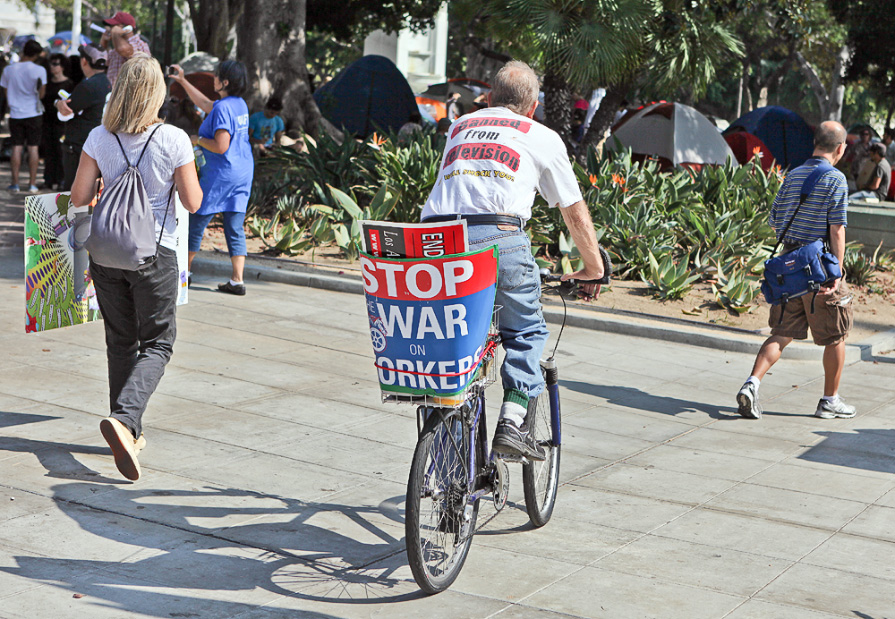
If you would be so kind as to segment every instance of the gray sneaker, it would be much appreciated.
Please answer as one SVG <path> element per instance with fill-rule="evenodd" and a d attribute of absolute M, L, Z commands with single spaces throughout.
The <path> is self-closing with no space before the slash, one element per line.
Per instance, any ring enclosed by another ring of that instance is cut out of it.
<path fill-rule="evenodd" d="M 741 388 L 737 394 L 738 412 L 743 417 L 751 419 L 760 419 L 762 413 L 762 409 L 759 403 L 758 389 L 753 382 L 747 381 Z"/>
<path fill-rule="evenodd" d="M 856 414 L 856 408 L 845 403 L 841 396 L 834 405 L 822 398 L 819 400 L 815 416 L 822 419 L 845 418 L 853 418 Z"/>

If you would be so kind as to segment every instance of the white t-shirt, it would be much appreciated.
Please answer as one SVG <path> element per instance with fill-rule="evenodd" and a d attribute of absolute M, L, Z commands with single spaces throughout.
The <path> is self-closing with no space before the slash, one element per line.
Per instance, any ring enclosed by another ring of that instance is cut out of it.
<path fill-rule="evenodd" d="M 29 61 L 12 64 L 6 67 L 0 79 L 0 86 L 7 89 L 7 97 L 10 109 L 10 118 L 15 119 L 31 118 L 36 116 L 40 116 L 43 112 L 39 95 L 39 87 L 47 83 L 47 73 L 45 68 Z"/>
<path fill-rule="evenodd" d="M 564 145 L 558 134 L 537 122 L 502 107 L 481 110 L 461 117 L 451 125 L 438 178 L 421 214 L 422 219 L 435 215 L 487 213 L 500 213 L 516 215 L 529 220 L 536 191 L 542 195 L 550 206 L 569 207 L 583 198 Z"/>
<path fill-rule="evenodd" d="M 171 125 L 160 125 L 138 167 L 156 219 L 156 236 L 160 233 L 163 220 L 165 229 L 160 244 L 170 249 L 176 249 L 176 216 L 173 199 L 168 201 L 173 184 L 175 169 L 194 162 L 194 155 L 190 139 L 184 131 Z M 101 125 L 91 131 L 83 147 L 83 152 L 96 160 L 105 183 L 110 184 L 127 169 L 127 164 L 114 135 Z M 153 125 L 144 132 L 137 134 L 118 133 L 118 137 L 130 163 L 136 164 L 144 145 L 157 125 Z"/>

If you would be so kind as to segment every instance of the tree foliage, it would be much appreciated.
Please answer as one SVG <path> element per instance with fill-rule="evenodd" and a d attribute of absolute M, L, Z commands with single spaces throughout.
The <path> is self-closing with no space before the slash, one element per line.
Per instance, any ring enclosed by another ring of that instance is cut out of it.
<path fill-rule="evenodd" d="M 416 30 L 422 30 L 432 25 L 434 17 L 446 0 L 341 0 L 337 3 L 330 0 L 307 0 L 307 28 L 330 34 L 343 41 L 361 40 L 373 30 L 381 29 L 391 33 L 406 27 Z"/>
<path fill-rule="evenodd" d="M 883 97 L 892 98 L 895 94 L 895 66 L 892 61 L 895 56 L 895 15 L 885 3 L 865 0 L 829 0 L 830 9 L 834 16 L 843 23 L 847 30 L 847 40 L 852 49 L 852 55 L 846 78 L 852 81 L 868 79 L 876 91 Z"/>

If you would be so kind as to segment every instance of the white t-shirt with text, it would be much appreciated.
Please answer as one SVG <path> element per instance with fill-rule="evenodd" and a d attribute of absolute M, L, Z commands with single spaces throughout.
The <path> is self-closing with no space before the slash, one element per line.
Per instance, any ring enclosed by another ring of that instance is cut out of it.
<path fill-rule="evenodd" d="M 47 72 L 45 68 L 29 61 L 25 61 L 9 65 L 4 70 L 0 82 L 0 86 L 6 89 L 7 98 L 10 110 L 10 119 L 22 119 L 40 116 L 43 112 L 41 101 L 39 95 L 39 88 L 47 83 Z"/>
<path fill-rule="evenodd" d="M 438 178 L 421 214 L 422 219 L 436 215 L 498 213 L 516 215 L 528 221 L 536 192 L 540 193 L 551 207 L 567 207 L 583 199 L 565 147 L 558 134 L 538 122 L 501 107 L 484 109 L 461 117 L 451 125 Z"/>
<path fill-rule="evenodd" d="M 195 159 L 190 139 L 184 131 L 171 125 L 161 125 L 153 137 L 139 166 L 144 186 L 151 203 L 156 221 L 156 235 L 160 234 L 163 221 L 165 230 L 161 238 L 161 246 L 176 250 L 176 214 L 173 200 L 168 202 L 174 179 L 174 171 L 184 165 L 191 164 Z M 104 126 L 100 125 L 91 131 L 83 147 L 83 152 L 96 160 L 105 183 L 110 184 L 127 169 L 127 163 L 115 138 Z M 137 134 L 118 133 L 118 137 L 130 162 L 135 165 L 144 146 L 157 125 L 153 125 L 144 132 Z"/>

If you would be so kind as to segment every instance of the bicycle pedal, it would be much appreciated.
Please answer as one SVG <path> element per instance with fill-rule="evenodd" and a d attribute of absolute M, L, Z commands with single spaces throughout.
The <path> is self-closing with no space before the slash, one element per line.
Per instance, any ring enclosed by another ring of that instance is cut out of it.
<path fill-rule="evenodd" d="M 518 454 L 509 454 L 495 453 L 496 457 L 500 460 L 507 463 L 525 463 L 529 460 L 523 456 Z"/>

